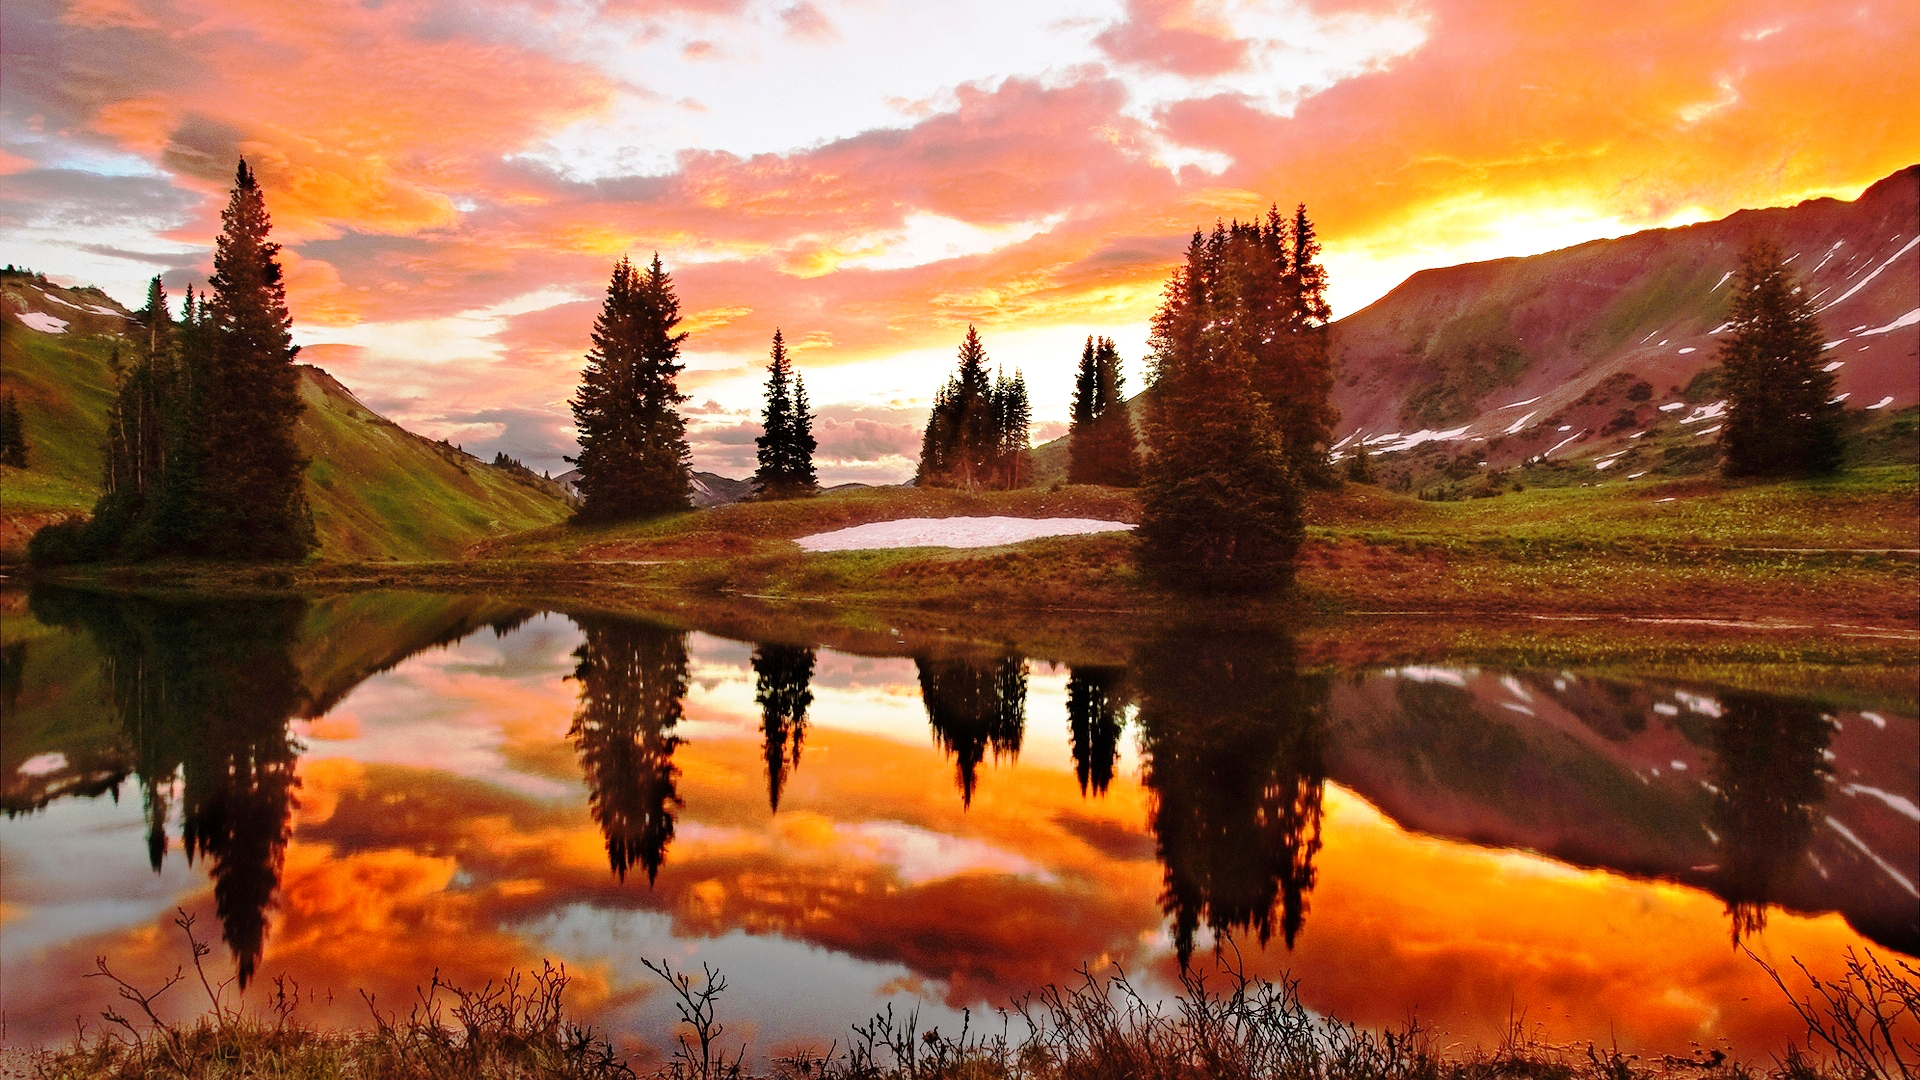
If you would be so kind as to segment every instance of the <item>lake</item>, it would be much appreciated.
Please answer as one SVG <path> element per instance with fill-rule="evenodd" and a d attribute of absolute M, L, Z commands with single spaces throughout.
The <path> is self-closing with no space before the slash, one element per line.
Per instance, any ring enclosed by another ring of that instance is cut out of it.
<path fill-rule="evenodd" d="M 1772 664 L 1589 670 L 1572 661 L 1503 669 L 1427 655 L 1415 664 L 1306 648 L 1287 630 L 1195 626 L 1116 632 L 1103 615 L 1040 648 L 873 631 L 828 642 L 802 622 L 673 622 L 493 597 L 394 592 L 269 599 L 113 595 L 40 588 L 0 594 L 0 993 L 10 1042 L 61 1042 L 113 1000 L 94 962 L 149 987 L 191 959 L 175 911 L 192 914 L 209 974 L 257 1008 L 278 975 L 297 982 L 307 1023 L 365 1026 L 369 1005 L 404 1012 L 432 976 L 471 987 L 552 958 L 570 972 L 569 1006 L 635 1048 L 664 1045 L 674 1014 L 644 958 L 727 975 L 720 1016 L 760 1054 L 832 1040 L 889 1003 L 949 1032 L 1049 983 L 1120 968 L 1150 996 L 1172 993 L 1184 964 L 1209 972 L 1223 955 L 1254 973 L 1294 977 L 1309 1008 L 1371 1026 L 1418 1017 L 1453 1042 L 1496 1044 L 1513 1025 L 1547 1039 L 1612 1042 L 1631 1052 L 1685 1054 L 1696 1044 L 1764 1060 L 1802 1029 L 1757 959 L 1833 974 L 1850 948 L 1911 957 L 1920 951 L 1920 738 L 1912 680 L 1854 682 L 1831 669 Z M 163 999 L 178 1015 L 200 1007 L 191 982 Z"/>

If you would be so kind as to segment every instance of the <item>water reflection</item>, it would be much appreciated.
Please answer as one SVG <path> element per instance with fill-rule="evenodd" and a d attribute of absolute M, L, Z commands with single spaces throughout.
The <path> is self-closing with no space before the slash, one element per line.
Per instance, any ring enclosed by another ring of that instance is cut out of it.
<path fill-rule="evenodd" d="M 632 865 L 642 866 L 651 885 L 656 879 L 674 835 L 676 810 L 682 804 L 675 787 L 680 772 L 672 759 L 682 740 L 674 731 L 681 718 L 688 687 L 686 633 L 647 622 L 599 616 L 579 616 L 575 618 L 586 639 L 573 655 L 577 662 L 572 678 L 579 683 L 578 705 L 567 737 L 574 743 L 588 787 L 591 816 L 604 834 L 610 867 L 621 882 Z"/>
<path fill-rule="evenodd" d="M 1068 665 L 950 642 L 879 655 L 806 645 L 734 641 L 608 614 L 541 615 L 495 600 L 398 594 L 248 602 L 108 597 L 40 590 L 30 607 L 1 602 L 5 808 L 30 812 L 6 825 L 6 993 L 52 1025 L 74 1015 L 39 990 L 37 964 L 131 953 L 177 905 L 213 904 L 242 977 L 322 972 L 340 988 L 432 970 L 454 948 L 470 973 L 552 953 L 602 978 L 603 1002 L 639 1001 L 623 957 L 679 949 L 801 989 L 780 1000 L 820 1031 L 897 992 L 957 1008 L 995 1003 L 1101 956 L 1167 980 L 1215 935 L 1235 933 L 1260 971 L 1294 970 L 1325 1007 L 1366 1022 L 1489 1015 L 1495 1038 L 1513 999 L 1573 1017 L 1563 1035 L 1607 1034 L 1614 1015 L 1681 1040 L 1756 1016 L 1763 995 L 1725 935 L 1747 942 L 1772 915 L 1762 948 L 1826 956 L 1863 939 L 1920 952 L 1915 893 L 1920 742 L 1908 712 L 1684 682 L 1438 665 L 1303 674 L 1286 635 L 1180 628 L 1104 665 Z M 125 854 L 112 882 L 68 853 L 82 842 Z M 123 817 L 75 803 L 137 776 Z M 82 912 L 127 879 L 114 921 Z M 637 866 L 651 887 L 625 887 Z"/>
<path fill-rule="evenodd" d="M 1074 760 L 1076 777 L 1083 795 L 1104 795 L 1111 784 L 1119 758 L 1121 737 L 1125 721 L 1126 692 L 1125 669 L 1121 667 L 1080 665 L 1071 667 L 1067 687 L 1070 750 Z"/>
<path fill-rule="evenodd" d="M 808 719 L 808 711 L 813 699 L 810 686 L 816 660 L 815 650 L 807 647 L 765 643 L 755 649 L 751 662 L 755 678 L 755 701 L 762 710 L 763 754 L 766 764 L 770 810 L 776 811 L 789 774 L 799 766 Z"/>
<path fill-rule="evenodd" d="M 1140 651 L 1134 666 L 1145 784 L 1154 797 L 1151 825 L 1164 871 L 1163 907 L 1170 917 L 1180 966 L 1190 963 L 1197 928 L 1203 923 L 1216 934 L 1252 930 L 1263 946 L 1271 939 L 1276 922 L 1290 948 L 1304 923 L 1320 839 L 1324 780 L 1323 715 L 1327 700 L 1326 679 L 1298 674 L 1286 639 L 1189 631 L 1167 635 Z"/>
<path fill-rule="evenodd" d="M 1806 863 L 1819 806 L 1825 801 L 1834 773 L 1825 757 L 1834 732 L 1833 722 L 1814 705 L 1767 695 L 1730 691 L 1719 695 L 1711 733 L 1715 759 L 1710 825 L 1722 857 L 1712 888 L 1726 901 L 1734 944 L 1765 929 L 1767 904 L 1785 892 L 1790 873 Z"/>
<path fill-rule="evenodd" d="M 239 986 L 247 986 L 264 947 L 268 912 L 278 888 L 299 782 L 294 771 L 302 748 L 288 727 L 307 696 L 290 654 L 307 607 L 301 599 L 164 602 L 142 598 L 115 600 L 90 594 L 47 590 L 33 595 L 33 616 L 50 625 L 84 628 L 100 650 L 114 712 L 132 744 L 134 764 L 146 809 L 149 862 L 158 873 L 170 845 L 167 829 L 170 799 L 179 801 L 181 846 L 188 861 L 208 860 L 222 936 L 234 956 Z"/>
<path fill-rule="evenodd" d="M 977 770 L 990 751 L 995 761 L 1017 758 L 1024 733 L 1028 667 L 1024 657 L 1009 655 L 991 659 L 918 657 L 915 661 L 924 705 L 938 746 L 955 759 L 956 777 L 964 806 L 970 806 L 978 784 Z"/>

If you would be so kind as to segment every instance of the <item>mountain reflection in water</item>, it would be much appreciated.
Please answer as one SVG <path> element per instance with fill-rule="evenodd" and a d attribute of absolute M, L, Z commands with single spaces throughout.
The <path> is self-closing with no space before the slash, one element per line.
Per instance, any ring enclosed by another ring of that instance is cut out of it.
<path fill-rule="evenodd" d="M 241 986 L 284 968 L 310 978 L 415 980 L 436 965 L 563 955 L 582 973 L 586 1011 L 646 1009 L 631 955 L 706 948 L 746 979 L 796 991 L 751 1005 L 776 1031 L 825 1033 L 902 994 L 936 1009 L 995 1004 L 1086 963 L 1119 962 L 1164 987 L 1210 943 L 1233 937 L 1262 971 L 1294 970 L 1309 1004 L 1366 1022 L 1392 1022 L 1411 1010 L 1497 1031 L 1512 1003 L 1567 1012 L 1565 1035 L 1653 1040 L 1700 1029 L 1764 1052 L 1792 1021 L 1726 942 L 1800 950 L 1869 941 L 1911 954 L 1920 946 L 1914 813 L 1920 782 L 1912 716 L 1698 684 L 1441 666 L 1302 671 L 1289 635 L 1180 626 L 1140 642 L 1125 663 L 1069 664 L 956 643 L 868 657 L 794 642 L 737 643 L 642 619 L 583 613 L 558 617 L 487 598 L 374 593 L 309 600 L 160 599 L 44 589 L 0 609 L 5 889 L 4 990 L 17 1023 L 55 1038 L 80 1005 L 62 964 L 99 953 L 166 956 L 137 930 L 197 901 L 168 869 L 173 846 L 204 878 Z M 152 887 L 113 879 L 118 915 L 62 891 L 61 817 L 133 777 Z M 405 927 L 405 947 L 350 944 L 385 917 Z M 1712 899 L 1717 923 L 1694 920 L 1694 896 Z M 1675 979 L 1665 1000 L 1635 983 Z"/>

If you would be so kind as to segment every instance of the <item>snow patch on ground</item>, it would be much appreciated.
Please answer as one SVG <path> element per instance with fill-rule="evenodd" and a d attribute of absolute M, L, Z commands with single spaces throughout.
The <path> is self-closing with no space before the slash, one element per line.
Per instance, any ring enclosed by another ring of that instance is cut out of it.
<path fill-rule="evenodd" d="M 44 333 L 55 334 L 65 333 L 68 321 L 59 319 L 50 315 L 38 312 L 26 312 L 19 316 L 22 323 L 30 328 Z"/>
<path fill-rule="evenodd" d="M 1395 436 L 1400 440 L 1387 448 L 1385 452 L 1400 452 L 1412 449 L 1427 442 L 1436 441 L 1451 441 L 1461 438 L 1469 429 L 1470 425 L 1444 431 L 1435 431 L 1427 428 L 1405 436 Z M 1371 444 L 1379 440 L 1367 440 Z"/>
<path fill-rule="evenodd" d="M 1889 395 L 1874 404 L 1864 407 L 1868 410 L 1877 410 L 1885 407 L 1893 403 L 1894 397 Z"/>
<path fill-rule="evenodd" d="M 1920 236 L 1916 236 L 1892 256 L 1833 301 L 1828 302 L 1816 311 L 1823 311 L 1844 301 L 1859 291 L 1900 258 L 1920 244 Z"/>
<path fill-rule="evenodd" d="M 1885 325 L 1877 328 L 1869 329 L 1860 332 L 1860 336 L 1879 335 L 1909 326 L 1920 324 L 1920 308 L 1915 308 Z"/>
<path fill-rule="evenodd" d="M 1694 347 L 1685 347 L 1678 350 L 1678 355 L 1687 355 L 1698 350 Z"/>
<path fill-rule="evenodd" d="M 1133 526 L 1123 522 L 1080 518 L 1018 518 L 993 517 L 914 518 L 874 523 L 797 538 L 796 543 L 805 550 L 818 552 L 911 547 L 943 547 L 966 548 L 999 546 L 1044 537 L 1130 530 Z"/>
<path fill-rule="evenodd" d="M 1698 407 L 1688 416 L 1680 420 L 1681 425 L 1687 425 L 1720 417 L 1725 413 L 1728 402 L 1723 400 L 1706 405 Z"/>
<path fill-rule="evenodd" d="M 1823 366 L 1822 371 L 1829 373 L 1835 371 L 1844 366 L 1845 361 L 1834 361 Z"/>

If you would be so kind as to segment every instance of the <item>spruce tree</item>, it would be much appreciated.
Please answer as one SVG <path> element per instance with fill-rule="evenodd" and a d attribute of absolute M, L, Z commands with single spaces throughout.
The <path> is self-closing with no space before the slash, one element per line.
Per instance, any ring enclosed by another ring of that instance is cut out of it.
<path fill-rule="evenodd" d="M 1725 473 L 1730 476 L 1773 476 L 1832 473 L 1841 466 L 1840 405 L 1834 401 L 1834 376 L 1822 370 L 1822 334 L 1811 302 L 1788 269 L 1781 248 L 1765 239 L 1746 248 L 1737 272 L 1730 331 L 1720 350 L 1721 378 L 1729 402 L 1720 437 Z"/>
<path fill-rule="evenodd" d="M 277 257 L 281 246 L 268 240 L 271 224 L 261 189 L 246 162 L 241 160 L 216 247 L 209 294 L 201 299 L 211 329 L 209 383 L 199 390 L 202 481 L 197 517 L 179 523 L 183 551 L 237 559 L 296 559 L 317 544 L 303 483 L 306 463 L 295 442 L 294 426 L 302 408 L 282 268 Z"/>
<path fill-rule="evenodd" d="M 1144 470 L 1139 548 L 1143 571 L 1173 587 L 1215 592 L 1289 585 L 1303 533 L 1300 475 L 1288 453 L 1287 409 L 1273 402 L 1274 369 L 1262 354 L 1275 320 L 1264 302 L 1274 289 L 1260 228 L 1236 224 L 1192 237 L 1185 265 L 1174 272 L 1151 330 L 1152 402 L 1144 421 L 1150 454 Z"/>
<path fill-rule="evenodd" d="M 1030 473 L 1030 436 L 1031 408 L 1023 374 L 1017 369 L 1013 378 L 1007 378 L 1003 372 L 997 377 L 991 399 L 993 426 L 994 452 L 991 474 L 995 483 L 1006 490 L 1024 486 Z"/>
<path fill-rule="evenodd" d="M 971 324 L 959 349 L 957 371 L 937 393 L 923 437 L 922 452 L 915 483 L 923 485 L 956 485 L 972 489 L 993 480 L 1003 449 L 992 379 L 987 370 L 987 358 L 976 330 Z"/>
<path fill-rule="evenodd" d="M 763 435 L 756 437 L 758 468 L 753 478 L 761 498 L 785 498 L 813 493 L 818 487 L 811 456 L 815 448 L 803 383 L 792 371 L 781 333 L 777 328 L 773 339 L 763 419 Z"/>
<path fill-rule="evenodd" d="M 1093 336 L 1088 336 L 1077 368 L 1069 422 L 1069 456 L 1068 483 L 1089 484 L 1098 482 L 1098 442 L 1095 432 L 1095 423 L 1099 416 L 1101 402 L 1095 340 Z"/>
<path fill-rule="evenodd" d="M 1138 482 L 1138 460 L 1133 431 L 1123 393 L 1124 379 L 1116 346 L 1111 338 L 1088 338 L 1077 375 L 1070 434 L 1069 482 L 1131 487 Z"/>
<path fill-rule="evenodd" d="M 691 468 L 683 421 L 674 407 L 686 399 L 677 389 L 680 348 L 688 334 L 674 331 L 679 322 L 679 304 L 657 254 L 649 268 L 638 272 L 625 257 L 615 266 L 572 407 L 581 451 L 579 457 L 566 459 L 580 467 L 578 486 L 584 501 L 575 518 L 590 523 L 658 515 L 691 507 Z"/>

